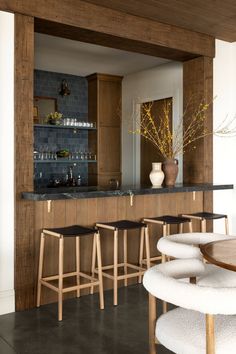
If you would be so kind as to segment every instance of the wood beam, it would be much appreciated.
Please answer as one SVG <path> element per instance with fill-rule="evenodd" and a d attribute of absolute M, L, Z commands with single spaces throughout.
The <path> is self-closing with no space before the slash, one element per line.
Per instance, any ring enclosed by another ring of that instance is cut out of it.
<path fill-rule="evenodd" d="M 29 309 L 35 305 L 35 275 L 34 260 L 35 256 L 34 251 L 34 203 L 21 199 L 21 192 L 33 190 L 33 88 L 34 50 L 34 18 L 17 14 L 15 17 L 15 192 L 15 284 L 16 310 Z"/>
<path fill-rule="evenodd" d="M 206 113 L 206 117 L 203 130 L 206 128 L 207 130 L 212 131 L 213 123 L 213 114 L 212 110 L 213 96 L 213 62 L 212 58 L 201 57 L 185 62 L 183 65 L 183 85 L 184 111 L 188 105 L 188 114 L 183 118 L 187 121 L 191 115 L 198 109 L 200 103 L 209 103 L 210 105 Z M 213 137 L 211 135 L 197 141 L 195 145 L 197 149 L 193 149 L 185 153 L 184 158 L 184 183 L 212 183 L 213 179 Z"/>
<path fill-rule="evenodd" d="M 213 127 L 213 58 L 200 57 L 195 59 L 188 61 L 183 64 L 183 86 L 184 110 L 189 103 L 191 99 L 192 101 L 188 110 L 190 114 L 196 110 L 201 102 L 209 103 L 211 105 L 206 112 L 205 126 L 202 128 L 212 131 Z M 185 183 L 213 183 L 213 136 L 211 135 L 195 142 L 196 149 L 190 151 L 184 154 L 184 161 L 183 178 Z M 213 192 L 204 192 L 203 197 L 203 210 L 211 212 L 213 211 Z M 207 230 L 208 232 L 212 231 L 213 225 L 211 221 L 207 225 Z M 185 118 L 188 119 L 187 115 Z"/>
<path fill-rule="evenodd" d="M 168 52 L 172 50 L 179 51 L 185 53 L 182 60 L 186 60 L 187 54 L 194 56 L 205 56 L 214 57 L 215 54 L 214 41 L 213 37 L 174 26 L 135 16 L 118 11 L 106 8 L 79 0 L 66 0 L 58 5 L 58 1 L 54 0 L 43 0 L 39 2 L 35 0 L 24 0 L 20 1 L 14 0 L 10 1 L 0 0 L 0 10 L 13 12 L 35 17 L 44 20 L 58 23 L 93 32 L 101 36 L 108 36 L 110 42 L 114 39 L 114 47 L 119 39 L 130 41 L 133 45 L 137 42 L 138 45 L 156 47 L 157 52 L 162 48 L 168 51 L 165 57 L 168 57 Z"/>

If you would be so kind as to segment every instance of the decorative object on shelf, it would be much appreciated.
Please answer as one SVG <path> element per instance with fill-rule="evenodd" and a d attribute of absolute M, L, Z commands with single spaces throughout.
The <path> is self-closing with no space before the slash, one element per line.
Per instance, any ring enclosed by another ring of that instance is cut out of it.
<path fill-rule="evenodd" d="M 58 158 L 66 158 L 70 156 L 70 153 L 68 149 L 63 149 L 56 152 Z"/>
<path fill-rule="evenodd" d="M 60 86 L 59 90 L 59 94 L 62 96 L 66 96 L 70 95 L 71 91 L 68 86 L 68 84 L 66 80 L 64 79 L 63 79 Z"/>
<path fill-rule="evenodd" d="M 59 112 L 50 112 L 52 113 L 48 114 L 46 118 L 47 118 L 47 122 L 52 125 L 61 125 L 62 121 L 63 114 Z"/>
<path fill-rule="evenodd" d="M 152 171 L 151 171 L 149 176 L 153 187 L 161 187 L 162 184 L 164 179 L 164 172 L 162 170 L 162 163 L 160 162 L 155 162 L 153 163 L 152 164 Z"/>
<path fill-rule="evenodd" d="M 206 117 L 206 112 L 210 104 L 200 103 L 198 107 L 194 112 L 190 114 L 187 108 L 183 115 L 179 118 L 172 132 L 171 123 L 172 116 L 170 113 L 172 108 L 170 102 L 164 99 L 163 108 L 158 117 L 154 117 L 152 113 L 152 103 L 143 104 L 143 108 L 140 117 L 135 118 L 139 128 L 129 132 L 140 135 L 152 143 L 156 148 L 159 154 L 167 161 L 166 166 L 172 164 L 172 168 L 175 169 L 168 185 L 174 185 L 178 171 L 178 166 L 175 161 L 177 157 L 184 154 L 188 151 L 196 149 L 195 142 L 200 139 L 210 135 L 225 136 L 234 136 L 236 132 L 235 126 L 231 129 L 233 121 L 235 125 L 235 117 L 227 123 L 225 119 L 216 130 L 211 130 L 205 127 Z M 188 117 L 183 124 L 183 117 Z M 192 101 L 187 106 L 191 106 Z M 176 175 L 175 180 L 174 179 L 173 175 Z M 169 160 L 173 160 L 171 164 Z"/>
<path fill-rule="evenodd" d="M 165 178 L 164 180 L 164 184 L 167 186 L 174 186 L 178 173 L 178 160 L 176 159 L 166 159 L 163 163 L 163 169 L 164 173 L 163 173 Z"/>

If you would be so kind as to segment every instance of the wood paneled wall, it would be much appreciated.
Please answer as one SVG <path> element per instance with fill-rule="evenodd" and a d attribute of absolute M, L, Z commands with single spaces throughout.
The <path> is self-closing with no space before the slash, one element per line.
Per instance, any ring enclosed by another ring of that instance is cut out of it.
<path fill-rule="evenodd" d="M 130 197 L 117 197 L 86 199 L 52 201 L 52 208 L 50 213 L 48 213 L 47 202 L 36 202 L 35 223 L 35 232 L 33 236 L 35 247 L 34 251 L 35 255 L 35 269 L 38 265 L 38 259 L 40 232 L 42 228 L 67 226 L 75 224 L 79 224 L 85 226 L 91 226 L 98 222 L 103 222 L 114 221 L 124 219 L 139 221 L 144 217 L 152 217 L 160 215 L 169 214 L 177 215 L 180 213 L 187 213 L 202 210 L 203 206 L 203 192 L 196 192 L 194 201 L 193 193 L 183 193 L 152 195 L 134 196 L 134 205 L 130 206 Z M 56 273 L 58 269 L 58 241 L 53 238 L 51 239 L 47 238 L 46 242 L 45 263 L 45 275 L 51 275 Z M 112 232 L 107 232 L 101 231 L 102 259 L 104 265 L 113 263 L 113 236 Z M 81 267 L 83 271 L 90 272 L 91 266 L 92 236 L 81 237 Z M 135 230 L 128 231 L 128 260 L 138 264 L 139 239 L 139 232 Z M 64 271 L 73 271 L 75 267 L 74 247 L 75 239 L 65 239 L 65 248 Z M 152 254 L 156 254 L 156 246 L 157 240 L 162 234 L 160 226 L 153 226 L 150 228 L 151 240 L 151 248 Z M 56 294 L 48 289 L 44 287 L 42 297 L 42 303 L 57 302 Z M 112 288 L 112 282 L 104 278 L 105 289 Z M 123 255 L 122 244 L 122 236 L 121 234 L 119 252 L 121 262 Z M 194 230 L 199 232 L 199 225 L 196 221 L 194 224 Z M 171 233 L 177 232 L 177 228 L 171 225 Z M 75 292 L 70 294 L 65 294 L 65 298 L 75 296 Z M 137 279 L 133 279 L 128 281 L 131 283 L 137 281 Z M 87 290 L 83 290 L 82 294 L 87 294 Z M 120 282 L 120 286 L 123 286 L 123 282 Z"/>
<path fill-rule="evenodd" d="M 34 203 L 21 199 L 21 191 L 33 191 L 33 93 L 34 48 L 34 18 L 17 14 L 15 17 L 15 117 L 15 214 L 15 284 L 16 310 L 20 310 L 31 307 L 35 302 L 35 275 L 34 262 L 35 257 L 34 218 Z"/>

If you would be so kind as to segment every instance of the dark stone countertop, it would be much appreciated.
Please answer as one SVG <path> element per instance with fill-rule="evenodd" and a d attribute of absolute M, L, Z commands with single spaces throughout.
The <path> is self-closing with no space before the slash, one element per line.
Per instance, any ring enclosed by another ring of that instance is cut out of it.
<path fill-rule="evenodd" d="M 43 188 L 30 192 L 22 192 L 22 198 L 27 200 L 38 201 L 54 200 L 73 199 L 79 199 L 107 197 L 121 196 L 140 195 L 158 194 L 169 193 L 207 191 L 217 190 L 234 189 L 233 184 L 222 184 L 222 185 L 207 183 L 202 184 L 177 184 L 172 187 L 166 187 L 154 188 L 150 186 L 143 186 L 139 185 L 129 186 L 120 186 L 120 188 L 116 189 L 109 188 L 97 186 L 85 187 Z"/>

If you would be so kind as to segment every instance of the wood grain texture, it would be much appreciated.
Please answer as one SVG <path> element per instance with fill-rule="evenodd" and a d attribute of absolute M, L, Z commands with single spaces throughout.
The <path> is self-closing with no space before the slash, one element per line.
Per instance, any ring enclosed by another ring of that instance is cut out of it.
<path fill-rule="evenodd" d="M 34 52 L 34 21 L 32 17 L 17 15 L 15 17 L 15 121 L 15 188 L 16 192 L 15 197 L 15 286 L 16 310 L 29 308 L 35 305 L 35 283 L 36 279 L 35 262 L 35 256 L 34 219 L 34 203 L 21 199 L 21 191 L 33 191 L 33 165 L 32 161 L 33 151 L 33 74 Z"/>
<path fill-rule="evenodd" d="M 135 16 L 119 11 L 99 6 L 79 0 L 70 0 L 59 3 L 55 0 L 42 0 L 39 7 L 38 1 L 34 0 L 24 0 L 20 1 L 14 0 L 10 1 L 0 0 L 0 9 L 32 16 L 44 20 L 55 22 L 69 26 L 80 28 L 86 31 L 93 31 L 95 38 L 97 33 L 102 35 L 106 35 L 109 43 L 114 41 L 113 48 L 116 44 L 115 39 L 122 39 L 122 43 L 126 39 L 130 46 L 130 51 L 134 47 L 136 42 L 144 48 L 150 46 L 155 46 L 157 51 L 163 48 L 162 56 L 165 57 L 174 50 L 181 55 L 187 59 L 188 53 L 197 56 L 202 55 L 214 57 L 214 41 L 213 37 L 203 34 L 187 30 L 182 28 Z M 179 54 L 179 61 L 181 59 Z"/>
<path fill-rule="evenodd" d="M 97 165 L 90 168 L 89 173 L 92 173 L 89 178 L 89 182 L 96 182 L 95 184 L 108 186 L 111 178 L 121 182 L 121 89 L 122 76 L 118 76 L 101 74 L 94 74 L 87 77 L 88 81 L 88 113 L 89 121 L 96 121 L 97 129 L 97 137 L 90 134 L 89 138 L 92 140 L 89 143 L 91 148 L 97 150 Z M 97 144 L 95 149 L 96 142 Z"/>
<path fill-rule="evenodd" d="M 138 16 L 140 16 L 164 23 L 166 23 L 174 25 L 194 31 L 208 34 L 223 40 L 232 42 L 236 41 L 236 4 L 234 0 L 217 1 L 211 0 L 206 1 L 202 0 L 195 2 L 191 0 L 183 0 L 179 1 L 167 0 L 163 1 L 159 0 L 134 0 L 125 2 L 122 0 L 84 0 L 91 3 L 111 8 Z"/>
<path fill-rule="evenodd" d="M 209 262 L 218 266 L 229 270 L 236 271 L 236 261 L 235 257 L 236 249 L 236 240 L 224 240 L 220 241 L 217 241 L 208 243 L 200 246 L 201 251 L 205 259 Z"/>
<path fill-rule="evenodd" d="M 187 124 L 191 116 L 199 107 L 199 103 L 206 103 L 211 104 L 206 112 L 206 117 L 203 129 L 205 128 L 212 132 L 213 122 L 212 104 L 213 102 L 213 62 L 211 58 L 200 57 L 195 59 L 185 62 L 183 66 L 183 85 L 184 111 L 188 105 L 187 113 L 184 118 L 184 124 Z M 199 140 L 195 142 L 196 149 L 191 149 L 184 154 L 184 183 L 203 183 L 212 182 L 213 178 L 213 162 L 212 158 L 213 154 L 213 137 L 211 135 Z"/>
<path fill-rule="evenodd" d="M 35 227 L 35 232 L 33 236 L 35 248 L 34 252 L 38 261 L 40 232 L 42 228 L 50 227 L 65 226 L 75 224 L 79 224 L 85 226 L 92 226 L 97 222 L 106 222 L 124 219 L 139 221 L 145 217 L 152 217 L 167 214 L 171 214 L 175 215 L 190 212 L 196 212 L 203 209 L 203 192 L 197 192 L 195 201 L 191 193 L 183 193 L 143 196 L 134 196 L 134 206 L 130 206 L 130 197 L 115 197 L 74 200 L 52 201 L 52 210 L 48 214 L 47 202 L 36 202 Z M 51 275 L 58 271 L 58 241 L 46 239 L 46 243 L 44 269 L 44 275 Z M 101 231 L 102 261 L 104 265 L 113 263 L 113 234 L 108 231 Z M 92 236 L 81 237 L 81 271 L 90 272 L 91 267 L 92 245 Z M 139 230 L 130 230 L 128 233 L 128 262 L 132 262 L 138 264 L 139 252 Z M 65 250 L 64 271 L 73 271 L 75 268 L 75 248 L 74 244 L 75 240 L 65 238 Z M 156 254 L 156 244 L 157 240 L 162 234 L 161 227 L 155 226 L 150 228 L 151 248 L 151 254 Z M 57 295 L 44 287 L 42 289 L 42 303 L 57 302 Z M 119 262 L 123 262 L 123 242 L 122 233 L 119 236 Z M 113 286 L 111 281 L 104 279 L 104 285 L 105 289 L 109 289 Z M 65 294 L 65 298 L 76 296 L 76 292 L 68 294 Z M 171 233 L 177 232 L 176 226 L 171 226 Z M 129 279 L 128 284 L 136 283 L 136 279 Z M 88 294 L 88 290 L 82 290 L 81 295 Z M 199 226 L 197 223 L 194 227 L 195 231 L 199 230 Z M 35 283 L 37 276 L 32 274 Z M 121 281 L 119 285 L 123 286 L 125 282 Z"/>

